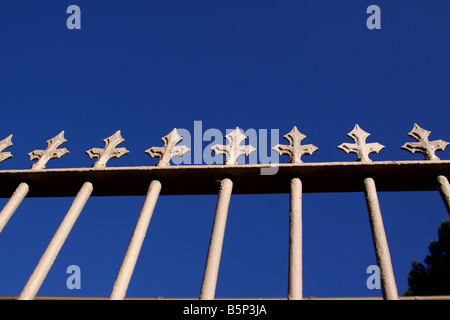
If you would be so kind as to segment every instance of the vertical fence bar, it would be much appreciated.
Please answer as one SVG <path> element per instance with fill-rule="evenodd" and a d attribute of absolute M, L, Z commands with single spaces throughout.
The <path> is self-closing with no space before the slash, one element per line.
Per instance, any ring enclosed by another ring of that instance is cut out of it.
<path fill-rule="evenodd" d="M 364 181 L 366 202 L 369 214 L 369 218 L 373 241 L 376 255 L 377 263 L 380 269 L 380 276 L 383 298 L 387 300 L 398 300 L 398 295 L 397 290 L 390 254 L 380 209 L 375 183 L 372 178 L 366 178 Z"/>
<path fill-rule="evenodd" d="M 450 215 L 450 185 L 448 180 L 445 176 L 441 175 L 439 175 L 436 180 L 437 182 L 439 192 L 449 215 Z"/>
<path fill-rule="evenodd" d="M 148 228 L 154 209 L 162 187 L 160 182 L 156 180 L 153 180 L 149 187 L 147 195 L 132 237 L 117 277 L 113 288 L 110 297 L 111 300 L 120 300 L 124 299 L 132 275 L 145 237 L 147 232 Z"/>
<path fill-rule="evenodd" d="M 21 203 L 28 193 L 29 191 L 29 187 L 27 183 L 24 182 L 19 184 L 19 185 L 0 213 L 0 234 L 10 219 Z"/>
<path fill-rule="evenodd" d="M 18 300 L 28 300 L 33 299 L 36 295 L 47 275 L 65 241 L 91 194 L 93 190 L 93 185 L 89 182 L 85 182 L 75 198 L 70 208 L 51 241 L 25 286 L 20 295 Z"/>
<path fill-rule="evenodd" d="M 398 296 L 389 249 L 382 219 L 375 182 L 373 178 L 367 177 L 364 180 L 364 191 L 369 215 L 369 219 L 372 236 L 377 262 L 380 269 L 380 276 L 383 298 L 389 300 L 397 300 Z M 372 161 L 369 157 L 370 153 L 377 153 L 386 147 L 377 142 L 373 143 L 366 143 L 366 139 L 371 135 L 363 130 L 356 124 L 353 130 L 347 134 L 356 143 L 343 143 L 337 147 L 347 153 L 354 153 L 358 156 L 357 161 L 364 163 L 371 163 Z"/>
<path fill-rule="evenodd" d="M 290 206 L 290 226 L 289 249 L 289 268 L 288 291 L 288 300 L 301 300 L 303 296 L 302 267 L 302 181 L 298 178 L 293 178 L 291 181 Z"/>
<path fill-rule="evenodd" d="M 230 179 L 227 178 L 222 180 L 220 188 L 216 210 L 214 223 L 210 241 L 209 249 L 200 296 L 200 300 L 214 300 L 222 249 L 228 211 L 233 185 Z"/>
<path fill-rule="evenodd" d="M 290 184 L 290 219 L 289 242 L 289 261 L 288 284 L 288 300 L 299 300 L 303 299 L 303 276 L 302 253 L 302 181 L 298 178 L 292 178 Z M 271 149 L 281 155 L 289 155 L 289 163 L 302 164 L 301 157 L 305 155 L 311 155 L 319 149 L 313 144 L 301 145 L 302 140 L 306 138 L 304 134 L 300 132 L 295 125 L 292 130 L 287 134 L 283 136 L 289 143 L 289 145 L 284 145 L 278 144 Z"/>

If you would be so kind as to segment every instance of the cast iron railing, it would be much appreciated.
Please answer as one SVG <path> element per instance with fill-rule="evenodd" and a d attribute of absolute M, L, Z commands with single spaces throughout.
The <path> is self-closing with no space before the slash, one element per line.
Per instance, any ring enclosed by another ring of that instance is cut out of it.
<path fill-rule="evenodd" d="M 355 142 L 340 144 L 339 149 L 357 154 L 357 162 L 302 163 L 301 157 L 319 150 L 313 145 L 301 145 L 304 135 L 295 127 L 284 137 L 290 144 L 273 146 L 273 151 L 289 156 L 289 163 L 269 164 L 237 164 L 238 156 L 247 156 L 257 149 L 248 145 L 240 145 L 247 137 L 237 128 L 226 136 L 227 145 L 217 145 L 211 148 L 214 152 L 225 156 L 225 163 L 221 165 L 184 165 L 170 166 L 170 159 L 190 151 L 188 147 L 176 145 L 182 140 L 176 129 L 162 138 L 164 147 L 152 147 L 144 152 L 159 159 L 158 165 L 150 167 L 105 167 L 110 158 L 119 158 L 129 152 L 124 148 L 115 148 L 124 141 L 119 131 L 105 140 L 105 149 L 95 148 L 86 151 L 89 157 L 98 159 L 91 168 L 45 169 L 48 160 L 60 158 L 69 152 L 58 147 L 66 141 L 63 132 L 47 142 L 47 150 L 36 150 L 29 153 L 30 160 L 37 160 L 29 170 L 0 170 L 0 197 L 10 198 L 0 213 L 0 233 L 25 197 L 75 197 L 73 203 L 39 261 L 18 299 L 34 299 L 78 217 L 90 196 L 112 196 L 145 195 L 145 201 L 109 299 L 124 299 L 134 269 L 159 195 L 194 195 L 219 194 L 200 296 L 201 300 L 214 300 L 229 205 L 232 194 L 267 194 L 290 193 L 289 267 L 287 300 L 303 300 L 302 249 L 302 193 L 364 192 L 365 196 L 376 257 L 380 272 L 382 294 L 384 299 L 398 299 L 398 295 L 389 250 L 377 195 L 377 191 L 423 191 L 438 190 L 450 215 L 450 186 L 447 178 L 450 174 L 450 161 L 439 159 L 434 152 L 438 150 L 443 151 L 448 143 L 442 140 L 428 141 L 429 132 L 415 124 L 409 135 L 418 141 L 405 143 L 401 148 L 411 152 L 421 152 L 425 157 L 425 161 L 384 161 L 372 162 L 369 157 L 370 153 L 379 151 L 385 147 L 377 143 L 365 143 L 369 134 L 357 126 L 348 134 Z M 0 162 L 10 158 L 12 153 L 2 151 L 12 145 L 10 136 L 0 142 Z"/>

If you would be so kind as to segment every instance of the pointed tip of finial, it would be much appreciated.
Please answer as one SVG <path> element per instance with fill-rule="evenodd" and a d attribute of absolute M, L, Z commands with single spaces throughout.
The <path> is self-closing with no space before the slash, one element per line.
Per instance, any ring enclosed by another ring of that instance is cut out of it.
<path fill-rule="evenodd" d="M 65 132 L 63 129 L 60 133 L 53 138 L 49 140 L 49 141 L 53 139 L 57 138 L 61 139 L 62 143 L 68 142 L 67 141 L 67 140 L 64 136 Z"/>
<path fill-rule="evenodd" d="M 371 135 L 371 134 L 367 132 L 363 129 L 357 124 L 356 123 L 353 129 L 353 130 L 348 133 L 347 136 L 351 137 L 352 139 L 356 141 L 355 139 L 364 139 L 364 140 Z"/>
<path fill-rule="evenodd" d="M 11 142 L 12 134 L 10 134 L 10 135 L 1 141 L 0 142 L 0 162 L 2 162 L 8 159 L 13 157 L 11 153 L 9 152 L 1 152 L 4 150 L 12 146 L 14 144 Z"/>
<path fill-rule="evenodd" d="M 3 141 L 6 143 L 6 147 L 9 147 L 13 145 L 12 140 L 13 135 L 11 133 L 10 135 L 6 137 Z"/>
<path fill-rule="evenodd" d="M 126 141 L 125 140 L 125 138 L 124 140 L 121 134 L 121 130 L 117 130 L 111 137 L 117 136 L 121 141 L 122 142 Z"/>
<path fill-rule="evenodd" d="M 183 138 L 178 132 L 177 128 L 173 128 L 170 133 L 160 139 L 165 143 L 167 143 L 164 141 L 168 140 L 172 141 L 176 143 L 180 142 L 184 139 Z"/>
<path fill-rule="evenodd" d="M 419 125 L 417 124 L 419 123 L 414 123 L 413 126 L 413 130 L 419 130 L 417 129 L 426 130 L 424 129 Z"/>

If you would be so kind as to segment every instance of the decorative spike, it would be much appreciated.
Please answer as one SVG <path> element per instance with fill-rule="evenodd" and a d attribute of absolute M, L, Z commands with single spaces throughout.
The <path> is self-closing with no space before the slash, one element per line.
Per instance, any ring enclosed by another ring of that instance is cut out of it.
<path fill-rule="evenodd" d="M 130 152 L 125 148 L 117 148 L 115 147 L 126 140 L 122 138 L 120 130 L 118 130 L 115 134 L 103 140 L 105 142 L 105 146 L 103 149 L 99 148 L 93 148 L 85 152 L 91 158 L 98 158 L 98 161 L 94 163 L 93 168 L 102 168 L 106 167 L 106 163 L 112 158 L 118 159 L 123 156 Z"/>
<path fill-rule="evenodd" d="M 40 169 L 45 169 L 45 166 L 48 161 L 54 159 L 59 159 L 70 152 L 65 148 L 57 149 L 60 145 L 68 141 L 64 137 L 64 131 L 63 131 L 53 138 L 47 141 L 48 146 L 46 150 L 35 150 L 27 154 L 29 155 L 31 161 L 38 160 L 37 162 L 32 165 L 31 169 L 37 170 Z"/>
<path fill-rule="evenodd" d="M 435 154 L 436 151 L 444 151 L 449 144 L 448 142 L 441 140 L 436 140 L 430 142 L 428 138 L 431 132 L 426 130 L 422 128 L 415 123 L 412 130 L 407 134 L 419 142 L 409 142 L 404 144 L 401 148 L 402 149 L 412 153 L 418 152 L 423 154 L 426 160 L 440 160 Z"/>
<path fill-rule="evenodd" d="M 189 152 L 191 152 L 189 148 L 185 146 L 177 146 L 175 145 L 184 139 L 178 134 L 176 127 L 170 133 L 162 138 L 161 139 L 165 145 L 162 147 L 153 147 L 145 151 L 145 153 L 149 154 L 152 158 L 156 157 L 160 159 L 156 166 L 170 166 L 170 160 L 174 157 L 180 157 Z"/>
<path fill-rule="evenodd" d="M 226 158 L 225 163 L 227 165 L 231 165 L 238 164 L 236 159 L 240 156 L 247 156 L 251 153 L 257 150 L 257 149 L 250 145 L 240 145 L 241 142 L 248 138 L 246 137 L 237 126 L 234 130 L 227 135 L 225 137 L 227 141 L 227 145 L 216 145 L 210 148 L 218 155 L 225 155 Z"/>
<path fill-rule="evenodd" d="M 11 140 L 12 138 L 12 134 L 6 138 L 1 141 L 0 142 L 0 162 L 2 162 L 12 157 L 12 154 L 9 152 L 1 152 L 4 150 L 12 146 L 13 145 Z"/>
<path fill-rule="evenodd" d="M 289 143 L 289 145 L 282 145 L 278 144 L 271 149 L 273 150 L 281 155 L 285 155 L 289 156 L 289 163 L 302 163 L 301 157 L 304 155 L 311 155 L 319 148 L 311 144 L 305 145 L 301 145 L 301 141 L 307 137 L 299 131 L 295 125 L 292 130 L 287 134 L 283 136 Z"/>
<path fill-rule="evenodd" d="M 369 153 L 377 153 L 386 147 L 378 143 L 371 143 L 367 144 L 366 141 L 367 137 L 371 135 L 363 130 L 356 124 L 353 130 L 350 133 L 346 134 L 356 142 L 353 144 L 347 143 L 343 143 L 337 147 L 337 148 L 342 150 L 347 153 L 354 153 L 358 156 L 357 161 L 364 162 L 373 162 L 369 157 Z"/>

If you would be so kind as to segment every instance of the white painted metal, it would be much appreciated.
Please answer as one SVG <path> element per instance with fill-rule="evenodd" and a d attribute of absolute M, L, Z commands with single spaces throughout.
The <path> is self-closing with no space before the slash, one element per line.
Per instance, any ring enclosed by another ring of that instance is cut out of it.
<path fill-rule="evenodd" d="M 103 149 L 99 148 L 93 148 L 85 152 L 91 158 L 98 158 L 98 160 L 94 163 L 93 168 L 105 168 L 108 161 L 112 158 L 119 158 L 129 153 L 129 151 L 125 148 L 114 148 L 119 144 L 125 141 L 121 136 L 120 129 L 116 133 L 109 137 L 104 139 L 105 146 Z"/>
<path fill-rule="evenodd" d="M 156 180 L 153 180 L 149 187 L 147 195 L 133 234 L 123 261 L 110 296 L 110 300 L 121 300 L 125 298 L 126 292 L 140 252 L 143 242 L 145 238 L 154 209 L 162 187 L 160 182 Z"/>
<path fill-rule="evenodd" d="M 247 138 L 238 127 L 226 137 L 228 143 L 224 146 L 218 145 L 211 148 L 215 153 L 226 155 L 225 166 L 179 166 L 175 169 L 138 167 L 128 168 L 106 168 L 106 162 L 113 157 L 118 158 L 129 152 L 124 148 L 114 148 L 123 141 L 119 131 L 105 140 L 105 149 L 95 148 L 86 151 L 91 158 L 99 158 L 92 168 L 44 170 L 47 161 L 65 156 L 69 151 L 57 148 L 65 142 L 64 131 L 47 142 L 47 150 L 36 150 L 29 153 L 30 160 L 38 160 L 28 171 L 12 170 L 2 172 L 2 196 L 9 196 L 15 186 L 19 184 L 0 214 L 0 233 L 28 193 L 32 184 L 34 190 L 29 196 L 43 196 L 38 190 L 34 193 L 35 185 L 45 188 L 44 196 L 52 192 L 62 196 L 77 192 L 70 185 L 78 186 L 85 181 L 19 297 L 20 300 L 34 299 L 70 232 L 93 191 L 93 182 L 101 182 L 100 193 L 119 195 L 145 193 L 148 181 L 152 181 L 147 191 L 147 195 L 109 299 L 124 299 L 162 187 L 160 181 L 171 180 L 163 190 L 169 194 L 207 194 L 214 190 L 212 182 L 220 179 L 221 183 L 200 296 L 201 300 L 214 300 L 229 206 L 234 183 L 236 193 L 284 193 L 289 191 L 284 182 L 290 180 L 290 203 L 288 300 L 303 300 L 302 233 L 302 193 L 307 192 L 349 192 L 362 191 L 361 177 L 365 177 L 363 184 L 376 258 L 379 267 L 383 298 L 390 300 L 399 299 L 386 235 L 377 194 L 376 179 L 382 191 L 400 191 L 404 189 L 430 190 L 437 187 L 450 216 L 450 185 L 447 177 L 450 172 L 450 161 L 441 161 L 434 153 L 439 150 L 443 151 L 449 143 L 442 140 L 428 141 L 430 132 L 414 124 L 414 128 L 408 135 L 418 141 L 403 144 L 402 148 L 412 153 L 421 152 L 427 161 L 388 161 L 373 163 L 368 154 L 379 151 L 385 147 L 378 143 L 365 143 L 369 134 L 356 125 L 348 135 L 355 143 L 344 143 L 337 147 L 343 151 L 357 154 L 359 164 L 343 163 L 328 163 L 302 164 L 301 155 L 309 155 L 319 149 L 313 145 L 300 145 L 305 136 L 295 127 L 283 137 L 289 141 L 289 145 L 277 145 L 272 149 L 282 155 L 289 155 L 289 164 L 279 164 L 279 171 L 276 176 L 259 176 L 259 169 L 265 165 L 237 165 L 237 158 L 255 151 L 254 147 L 239 144 Z M 181 156 L 190 150 L 185 146 L 176 146 L 182 139 L 175 128 L 162 139 L 164 146 L 151 148 L 145 151 L 151 156 L 160 158 L 157 167 L 168 167 L 172 157 Z M 0 162 L 13 156 L 2 150 L 12 145 L 11 136 L 0 142 Z M 188 191 L 182 190 L 193 177 L 198 178 L 196 185 Z M 113 190 L 109 182 L 120 178 L 121 185 Z M 57 186 L 42 185 L 49 179 Z M 63 186 L 65 191 L 58 190 Z"/>
<path fill-rule="evenodd" d="M 445 176 L 441 175 L 439 175 L 436 180 L 437 180 L 438 188 L 439 192 L 449 215 L 450 215 L 450 185 L 448 180 Z"/>
<path fill-rule="evenodd" d="M 163 147 L 151 147 L 144 152 L 148 154 L 153 158 L 158 158 L 160 159 L 156 165 L 156 166 L 161 167 L 170 166 L 170 160 L 174 157 L 180 157 L 189 152 L 191 152 L 189 148 L 185 146 L 175 146 L 184 139 L 178 134 L 177 128 L 174 128 L 170 133 L 163 137 L 161 139 L 164 145 Z"/>
<path fill-rule="evenodd" d="M 13 145 L 11 140 L 12 138 L 12 134 L 6 138 L 0 141 L 0 162 L 2 162 L 12 157 L 12 154 L 9 152 L 4 152 L 2 151 L 12 146 Z"/>
<path fill-rule="evenodd" d="M 31 160 L 39 160 L 31 166 L 31 170 L 40 170 L 44 169 L 47 162 L 52 159 L 58 159 L 69 153 L 67 149 L 57 149 L 59 146 L 67 141 L 64 137 L 64 131 L 53 138 L 47 141 L 48 146 L 46 150 L 36 150 L 28 154 Z M 0 213 L 0 234 L 5 226 L 19 206 L 28 193 L 29 191 L 29 186 L 26 182 L 21 182 L 16 189 L 10 199 Z M 7 147 L 13 143 L 6 143 Z M 10 139 L 12 135 L 6 139 Z"/>
<path fill-rule="evenodd" d="M 418 152 L 423 154 L 426 160 L 441 160 L 435 154 L 436 151 L 444 151 L 449 144 L 448 142 L 441 140 L 429 141 L 429 135 L 432 133 L 422 128 L 415 123 L 413 129 L 407 134 L 419 142 L 409 142 L 404 144 L 401 148 L 411 153 L 415 153 Z"/>
<path fill-rule="evenodd" d="M 348 143 L 343 143 L 337 147 L 347 153 L 355 153 L 357 156 L 357 161 L 364 162 L 369 162 L 373 161 L 369 157 L 369 153 L 377 153 L 386 147 L 376 142 L 367 144 L 366 140 L 370 135 L 369 133 L 363 130 L 356 124 L 353 130 L 350 133 L 346 134 L 356 142 L 352 144 Z"/>
<path fill-rule="evenodd" d="M 230 165 L 238 165 L 237 158 L 240 156 L 247 156 L 252 152 L 256 151 L 256 148 L 250 145 L 241 145 L 240 143 L 248 138 L 246 137 L 237 126 L 234 130 L 225 136 L 227 143 L 226 145 L 214 145 L 210 149 L 218 155 L 225 155 L 225 164 Z"/>
<path fill-rule="evenodd" d="M 19 185 L 0 213 L 0 234 L 8 222 L 23 200 L 29 192 L 29 187 L 27 183 L 22 182 Z"/>
<path fill-rule="evenodd" d="M 380 269 L 380 278 L 383 297 L 387 300 L 397 300 L 398 296 L 396 284 L 391 259 L 387 239 L 383 222 L 377 194 L 375 182 L 371 177 L 364 179 L 366 203 L 368 208 L 370 225 L 377 263 Z"/>
<path fill-rule="evenodd" d="M 301 300 L 303 297 L 303 275 L 302 252 L 302 181 L 298 178 L 293 178 L 291 181 L 290 206 L 290 224 L 289 228 L 290 232 L 289 241 L 289 265 L 288 288 L 288 300 Z"/>
<path fill-rule="evenodd" d="M 311 144 L 305 145 L 301 145 L 301 141 L 307 137 L 298 130 L 295 125 L 292 130 L 287 134 L 283 136 L 289 143 L 289 145 L 282 145 L 278 144 L 271 149 L 281 155 L 285 155 L 289 156 L 289 163 L 302 163 L 301 157 L 304 155 L 311 155 L 319 149 Z"/>
<path fill-rule="evenodd" d="M 214 300 L 222 250 L 229 205 L 231 197 L 233 185 L 232 181 L 227 178 L 222 180 L 219 194 L 217 204 L 214 222 L 210 242 L 206 265 L 204 273 L 203 282 L 200 295 L 200 300 Z"/>
<path fill-rule="evenodd" d="M 93 185 L 89 182 L 85 182 L 77 195 L 65 217 L 59 227 L 41 258 L 39 262 L 21 293 L 18 300 L 29 300 L 34 298 L 40 288 L 64 243 L 73 227 L 80 214 L 91 194 L 93 190 Z"/>

